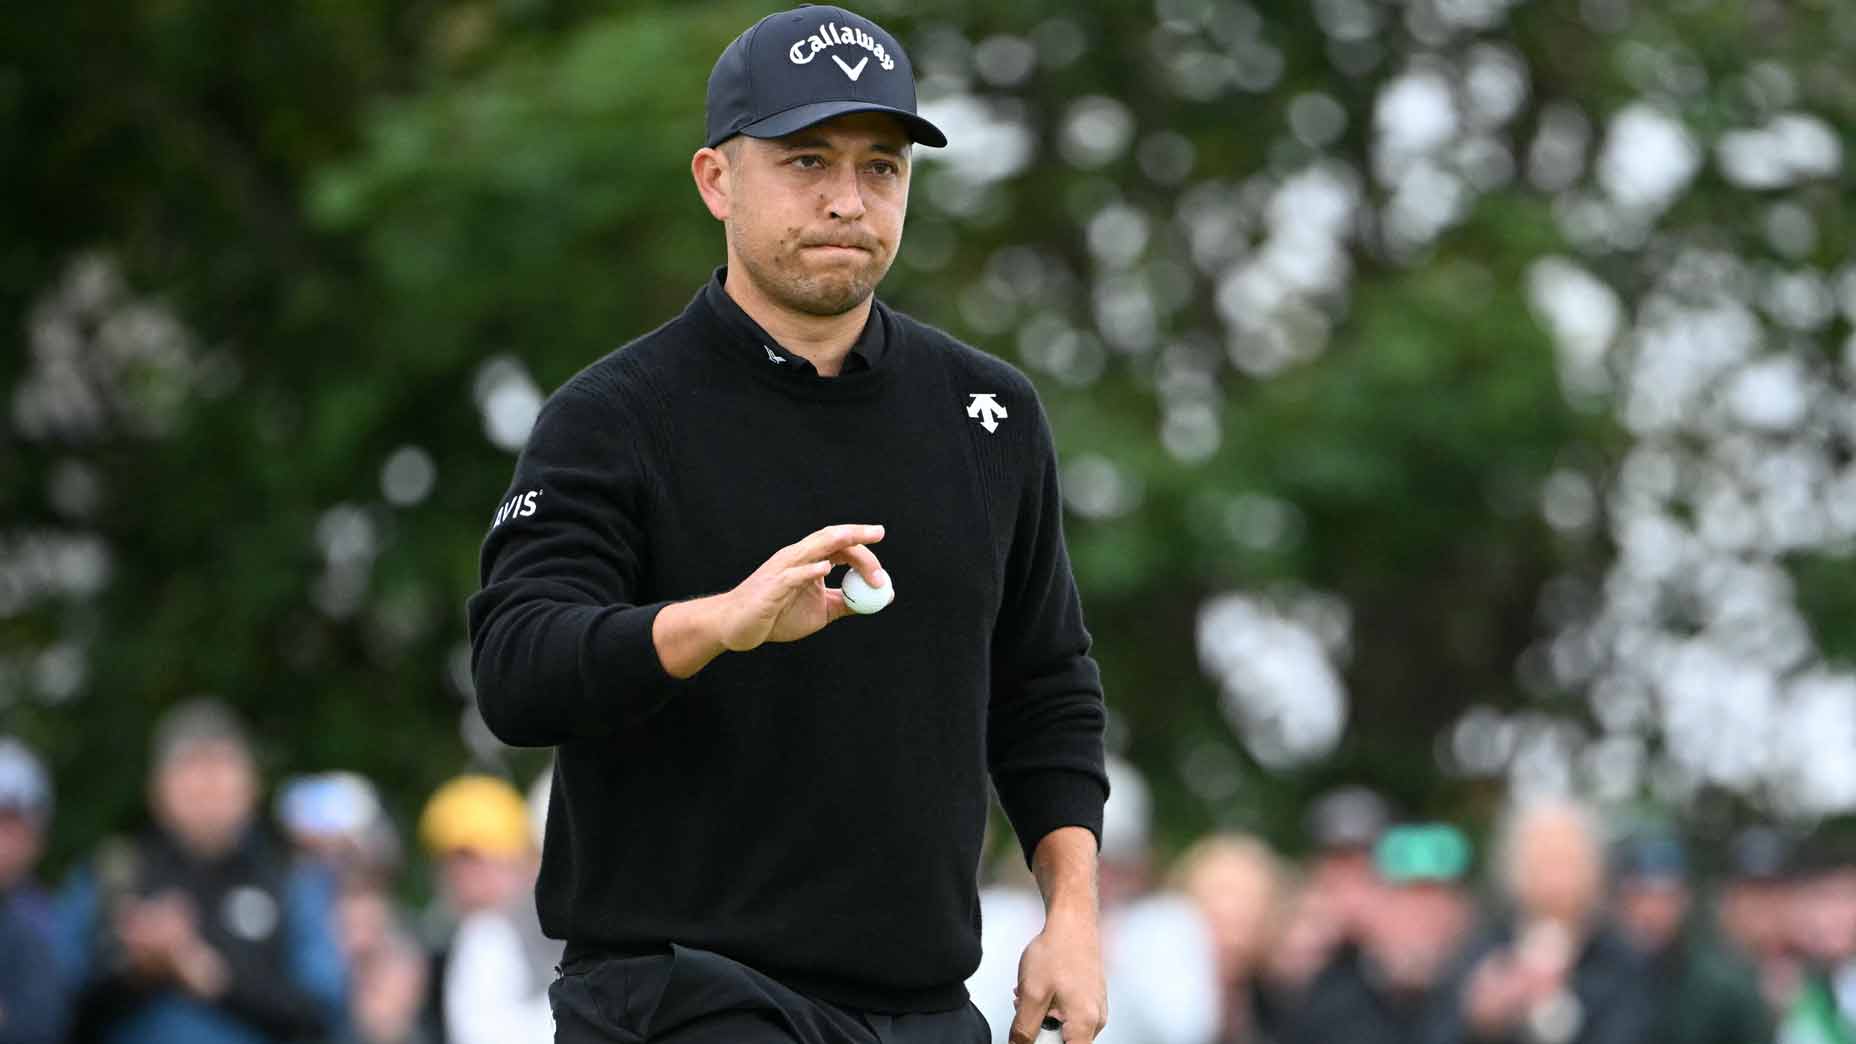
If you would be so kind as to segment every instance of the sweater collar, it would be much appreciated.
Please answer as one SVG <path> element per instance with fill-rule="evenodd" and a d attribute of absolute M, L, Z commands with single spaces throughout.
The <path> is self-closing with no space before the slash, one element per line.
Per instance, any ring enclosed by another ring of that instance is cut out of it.
<path fill-rule="evenodd" d="M 775 366 L 785 371 L 817 376 L 817 371 L 810 361 L 784 348 L 753 319 L 725 292 L 726 266 L 717 267 L 703 290 L 703 297 L 730 333 L 737 334 L 742 342 L 741 349 L 766 365 Z M 874 302 L 865 326 L 846 358 L 843 369 L 846 374 L 873 369 L 880 365 L 886 346 L 885 325 L 880 314 L 881 302 Z"/>

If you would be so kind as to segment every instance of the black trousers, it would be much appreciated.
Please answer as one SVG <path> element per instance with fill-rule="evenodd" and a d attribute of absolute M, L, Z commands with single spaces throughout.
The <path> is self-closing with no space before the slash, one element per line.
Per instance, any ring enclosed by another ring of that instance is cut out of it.
<path fill-rule="evenodd" d="M 991 1044 L 991 1031 L 984 1017 L 972 1003 L 944 1012 L 890 1015 L 863 1012 L 810 998 L 745 965 L 709 951 L 679 946 L 667 954 L 579 961 L 567 966 L 548 991 L 556 1025 L 555 1044 Z"/>

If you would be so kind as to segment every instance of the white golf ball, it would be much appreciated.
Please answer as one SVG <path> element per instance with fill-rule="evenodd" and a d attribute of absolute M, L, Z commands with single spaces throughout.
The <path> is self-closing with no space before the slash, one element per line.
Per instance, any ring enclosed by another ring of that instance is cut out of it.
<path fill-rule="evenodd" d="M 845 576 L 839 588 L 846 604 L 853 612 L 864 615 L 876 613 L 891 603 L 896 595 L 893 581 L 882 587 L 873 587 L 853 568 Z"/>

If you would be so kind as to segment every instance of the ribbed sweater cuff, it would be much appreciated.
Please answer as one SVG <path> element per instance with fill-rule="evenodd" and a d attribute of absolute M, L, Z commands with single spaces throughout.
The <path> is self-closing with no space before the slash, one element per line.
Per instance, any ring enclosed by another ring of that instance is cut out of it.
<path fill-rule="evenodd" d="M 999 787 L 1000 799 L 1019 839 L 1027 867 L 1031 867 L 1037 846 L 1050 832 L 1065 826 L 1081 826 L 1091 831 L 1100 847 L 1106 788 L 1098 778 L 1088 773 L 1066 769 L 1045 769 L 1014 777 L 1009 784 Z"/>
<path fill-rule="evenodd" d="M 637 720 L 650 716 L 670 698 L 680 682 L 667 672 L 655 647 L 653 629 L 656 615 L 671 602 L 665 601 L 620 609 L 611 613 L 601 622 L 593 644 L 598 660 L 592 679 L 616 697 L 619 715 L 628 720 Z"/>

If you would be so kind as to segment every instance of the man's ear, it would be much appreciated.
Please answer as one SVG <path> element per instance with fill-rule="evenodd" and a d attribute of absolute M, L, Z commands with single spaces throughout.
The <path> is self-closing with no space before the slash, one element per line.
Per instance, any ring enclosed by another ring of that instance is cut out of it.
<path fill-rule="evenodd" d="M 730 215 L 730 150 L 706 147 L 694 153 L 691 166 L 692 175 L 700 196 L 713 217 L 719 221 L 727 221 Z"/>

